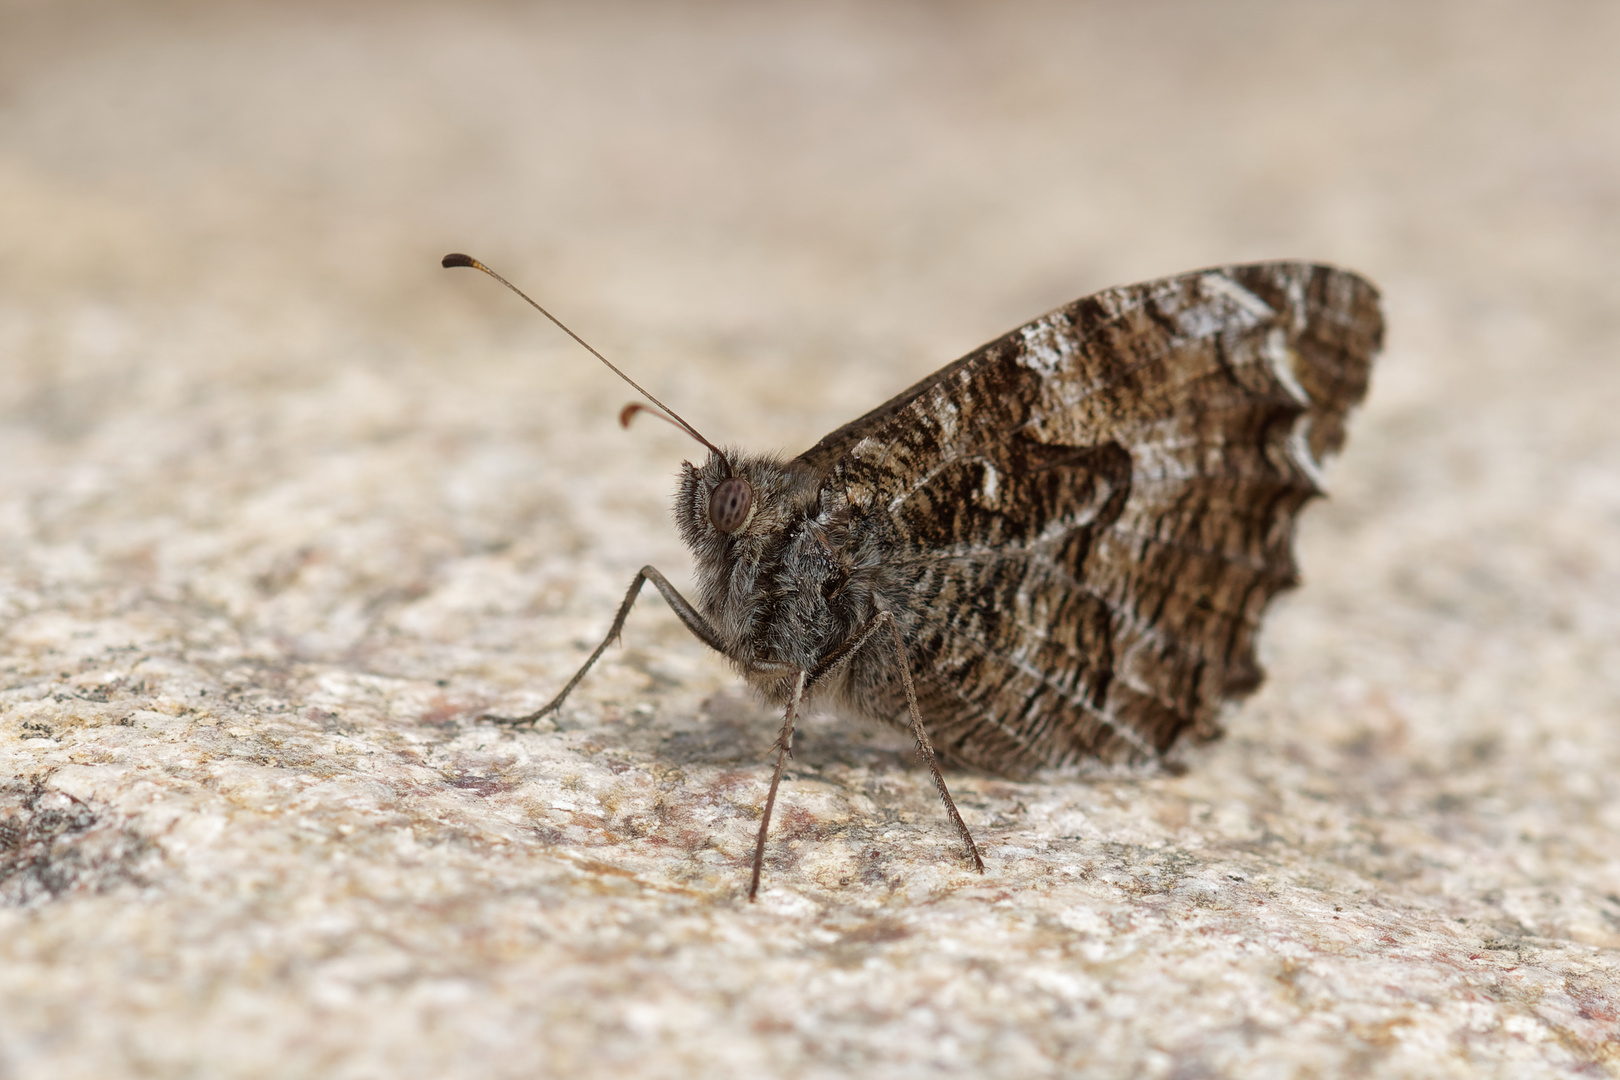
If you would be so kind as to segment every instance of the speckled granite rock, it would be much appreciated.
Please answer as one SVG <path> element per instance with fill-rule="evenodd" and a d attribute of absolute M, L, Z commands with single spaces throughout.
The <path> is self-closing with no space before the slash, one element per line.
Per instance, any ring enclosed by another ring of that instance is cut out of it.
<path fill-rule="evenodd" d="M 1615 10 L 1598 6 L 1359 5 L 1339 11 L 1193 3 L 1142 8 L 314 7 L 6 5 L 0 24 L 0 1076 L 17 1076 L 1397 1076 L 1620 1076 L 1620 364 L 1620 142 Z M 1369 402 L 1300 540 L 1306 586 L 1280 602 L 1263 641 L 1270 682 L 1178 776 L 1132 774 L 1023 784 L 962 772 L 951 780 L 990 866 L 971 875 L 903 738 L 821 715 L 804 724 L 760 903 L 742 899 L 776 721 L 653 600 L 554 725 L 515 735 L 473 722 L 480 710 L 531 708 L 572 671 L 642 562 L 685 574 L 666 508 L 679 434 L 611 423 L 626 392 L 488 282 L 435 268 L 450 248 L 473 250 L 546 297 L 583 332 L 718 438 L 793 450 L 1008 326 L 1089 290 L 1214 262 L 1300 254 L 1357 267 L 1384 286 L 1392 335 Z"/>

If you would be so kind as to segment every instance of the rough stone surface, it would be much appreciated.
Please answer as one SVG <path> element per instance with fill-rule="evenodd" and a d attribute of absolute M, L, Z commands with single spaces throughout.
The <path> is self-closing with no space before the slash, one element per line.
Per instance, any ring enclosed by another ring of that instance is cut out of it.
<path fill-rule="evenodd" d="M 1620 14 L 1602 4 L 1205 4 L 825 6 L 4 5 L 0 36 L 0 1076 L 743 1076 L 1620 1076 L 1620 183 Z M 758 905 L 742 899 L 775 720 L 652 599 L 554 726 L 512 735 L 473 722 L 480 710 L 532 708 L 574 668 L 644 561 L 685 579 L 666 490 L 688 443 L 661 424 L 613 425 L 627 391 L 490 281 L 435 265 L 449 249 L 470 250 L 526 285 L 715 438 L 793 450 L 1007 327 L 1093 289 L 1219 262 L 1300 255 L 1358 268 L 1385 289 L 1391 347 L 1299 546 L 1306 585 L 1279 604 L 1262 640 L 1270 680 L 1185 773 L 1019 783 L 959 771 L 951 781 L 990 866 L 972 876 L 903 738 L 824 716 L 806 722 Z"/>

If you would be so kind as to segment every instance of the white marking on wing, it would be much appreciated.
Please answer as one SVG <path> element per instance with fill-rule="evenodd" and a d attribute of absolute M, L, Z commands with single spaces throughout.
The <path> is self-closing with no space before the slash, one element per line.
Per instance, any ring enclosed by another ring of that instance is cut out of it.
<path fill-rule="evenodd" d="M 1016 358 L 1016 362 L 1044 376 L 1050 376 L 1064 366 L 1067 360 L 1075 351 L 1075 343 L 1065 320 L 1054 314 L 1021 328 L 1020 333 L 1024 342 L 1024 348 Z"/>
<path fill-rule="evenodd" d="M 1263 355 L 1277 380 L 1294 400 L 1303 405 L 1310 405 L 1310 397 L 1299 382 L 1293 370 L 1295 355 L 1288 345 L 1286 332 L 1279 326 L 1268 331 L 1263 351 Z"/>
<path fill-rule="evenodd" d="M 1200 288 L 1206 297 L 1222 296 L 1230 300 L 1259 321 L 1271 318 L 1275 315 L 1274 309 L 1258 296 L 1240 285 L 1225 275 L 1217 273 L 1207 273 L 1200 278 Z"/>
<path fill-rule="evenodd" d="M 1312 454 L 1309 443 L 1311 420 L 1309 414 L 1302 414 L 1296 420 L 1291 430 L 1287 444 L 1289 456 L 1319 491 L 1327 491 L 1326 478 L 1321 466 Z"/>
<path fill-rule="evenodd" d="M 959 428 L 960 410 L 955 400 L 947 394 L 940 392 L 932 403 L 932 416 L 939 428 L 939 445 L 948 446 L 955 441 Z"/>
<path fill-rule="evenodd" d="M 981 501 L 984 506 L 992 508 L 996 506 L 999 490 L 999 470 L 992 464 L 987 461 L 984 465 L 984 472 L 981 484 Z"/>
<path fill-rule="evenodd" d="M 1302 333 L 1306 327 L 1308 314 L 1305 301 L 1303 277 L 1298 273 L 1290 272 L 1287 277 L 1287 292 L 1293 315 L 1293 327 L 1296 334 Z"/>

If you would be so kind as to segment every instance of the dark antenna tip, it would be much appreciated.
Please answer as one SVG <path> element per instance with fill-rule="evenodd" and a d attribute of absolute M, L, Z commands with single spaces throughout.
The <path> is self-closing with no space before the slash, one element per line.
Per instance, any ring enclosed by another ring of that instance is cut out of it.
<path fill-rule="evenodd" d="M 634 402 L 624 406 L 619 415 L 619 425 L 628 430 L 634 417 L 639 414 L 645 413 L 684 431 L 683 426 L 660 410 L 650 406 Z"/>
<path fill-rule="evenodd" d="M 445 268 L 480 268 L 479 263 L 470 256 L 459 253 L 445 254 L 440 263 Z"/>

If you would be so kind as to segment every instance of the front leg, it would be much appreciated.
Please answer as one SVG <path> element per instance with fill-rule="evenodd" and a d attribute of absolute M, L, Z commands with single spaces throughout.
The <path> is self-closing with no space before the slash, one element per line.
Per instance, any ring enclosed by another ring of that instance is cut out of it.
<path fill-rule="evenodd" d="M 511 726 L 533 725 L 541 718 L 559 709 L 562 704 L 611 643 L 619 637 L 628 615 L 644 583 L 650 581 L 689 630 L 709 647 L 722 653 L 726 651 L 718 634 L 696 609 L 678 592 L 657 569 L 649 565 L 642 568 L 633 579 L 608 633 L 584 664 L 553 699 L 535 712 L 520 717 L 480 716 L 480 720 Z"/>
<path fill-rule="evenodd" d="M 926 761 L 949 818 L 958 829 L 976 870 L 983 875 L 984 864 L 970 831 L 959 813 L 949 792 L 921 717 L 907 652 L 896 621 L 890 612 L 882 611 L 826 656 L 809 675 L 806 688 L 837 673 L 849 664 L 859 650 L 884 628 L 890 632 L 886 636 L 892 643 L 906 696 L 911 729 L 917 744 L 919 755 Z"/>

